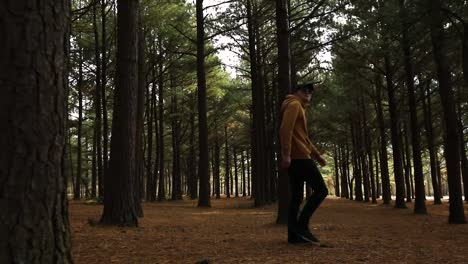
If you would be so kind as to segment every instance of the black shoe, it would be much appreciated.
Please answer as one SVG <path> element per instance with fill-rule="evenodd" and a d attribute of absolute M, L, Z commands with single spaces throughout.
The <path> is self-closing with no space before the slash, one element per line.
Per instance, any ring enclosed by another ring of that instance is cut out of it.
<path fill-rule="evenodd" d="M 293 244 L 310 244 L 311 242 L 305 239 L 298 235 L 294 234 L 289 234 L 288 237 L 288 243 Z"/>
<path fill-rule="evenodd" d="M 295 233 L 302 238 L 310 242 L 315 244 L 319 244 L 320 242 L 310 231 L 308 228 L 304 228 L 296 231 Z"/>

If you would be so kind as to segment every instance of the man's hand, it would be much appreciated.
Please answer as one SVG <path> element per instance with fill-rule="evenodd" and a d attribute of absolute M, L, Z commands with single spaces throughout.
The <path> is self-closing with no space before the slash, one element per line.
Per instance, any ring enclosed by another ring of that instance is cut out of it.
<path fill-rule="evenodd" d="M 327 164 L 326 160 L 321 156 L 321 155 L 316 158 L 316 159 L 318 163 L 322 166 L 326 166 Z"/>
<path fill-rule="evenodd" d="M 284 168 L 288 168 L 290 166 L 291 162 L 291 157 L 289 156 L 283 156 L 282 159 L 281 166 Z"/>

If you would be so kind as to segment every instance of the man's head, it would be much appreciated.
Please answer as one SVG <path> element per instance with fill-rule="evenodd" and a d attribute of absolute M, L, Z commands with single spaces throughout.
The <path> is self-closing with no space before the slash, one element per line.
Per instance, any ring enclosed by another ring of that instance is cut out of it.
<path fill-rule="evenodd" d="M 310 102 L 312 93 L 314 90 L 314 85 L 311 83 L 303 83 L 305 84 L 300 84 L 296 86 L 294 90 L 294 94 L 299 97 L 302 101 L 306 103 Z"/>

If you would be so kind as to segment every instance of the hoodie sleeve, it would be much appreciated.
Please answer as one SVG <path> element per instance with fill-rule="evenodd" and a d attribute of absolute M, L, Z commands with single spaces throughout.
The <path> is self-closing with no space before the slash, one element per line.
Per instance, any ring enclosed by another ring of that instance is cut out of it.
<path fill-rule="evenodd" d="M 296 120 L 300 110 L 301 106 L 299 102 L 290 102 L 286 107 L 284 111 L 281 125 L 280 130 L 280 137 L 282 156 L 291 156 L 291 144 L 293 131 Z"/>
<path fill-rule="evenodd" d="M 321 156 L 321 154 L 313 143 L 309 141 L 310 142 L 311 152 L 312 157 L 316 158 L 320 156 Z"/>

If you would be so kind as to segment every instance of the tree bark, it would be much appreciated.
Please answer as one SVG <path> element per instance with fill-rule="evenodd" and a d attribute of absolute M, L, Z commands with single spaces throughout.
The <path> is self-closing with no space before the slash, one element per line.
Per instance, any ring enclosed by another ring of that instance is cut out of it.
<path fill-rule="evenodd" d="M 439 92 L 441 99 L 445 123 L 444 144 L 444 153 L 446 161 L 450 200 L 449 219 L 449 223 L 466 223 L 462 198 L 461 186 L 460 167 L 459 137 L 458 133 L 454 98 L 450 75 L 450 66 L 445 52 L 446 48 L 445 39 L 444 24 L 441 12 L 442 4 L 440 0 L 431 0 L 428 2 L 429 12 L 431 18 L 429 22 L 433 51 L 434 60 L 436 65 L 437 73 L 439 84 Z"/>
<path fill-rule="evenodd" d="M 164 55 L 163 53 L 162 40 L 160 36 L 158 36 L 158 50 L 159 54 L 158 73 L 158 109 L 159 125 L 158 123 L 159 135 L 158 143 L 159 145 L 158 157 L 159 165 L 158 163 L 159 171 L 158 193 L 157 197 L 158 201 L 162 201 L 166 199 L 165 184 L 165 155 L 164 132 L 164 86 L 163 63 Z"/>
<path fill-rule="evenodd" d="M 425 204 L 425 193 L 423 169 L 420 137 L 418 125 L 417 111 L 414 82 L 414 78 L 412 56 L 410 44 L 408 38 L 408 30 L 409 28 L 408 17 L 405 6 L 404 0 L 399 0 L 402 24 L 403 28 L 402 37 L 402 45 L 404 53 L 404 59 L 406 75 L 406 81 L 408 93 L 408 101 L 410 112 L 410 121 L 413 163 L 415 184 L 415 201 L 414 212 L 418 214 L 426 214 L 427 212 Z"/>
<path fill-rule="evenodd" d="M 105 184 L 104 207 L 101 223 L 113 225 L 134 226 L 138 226 L 138 221 L 135 200 L 135 190 L 136 172 L 135 163 L 136 155 L 135 151 L 136 139 L 137 102 L 138 84 L 138 58 L 137 54 L 138 42 L 138 13 L 139 5 L 138 0 L 118 0 L 118 9 L 117 24 L 118 28 L 117 39 L 116 87 L 114 95 L 114 102 L 111 145 L 111 152 L 108 171 L 105 176 Z"/>
<path fill-rule="evenodd" d="M 396 195 L 395 208 L 407 208 L 404 200 L 405 194 L 405 185 L 402 165 L 401 148 L 400 139 L 400 135 L 398 127 L 398 123 L 400 119 L 399 114 L 397 108 L 395 93 L 395 87 L 393 81 L 393 70 L 391 69 L 390 60 L 389 54 L 387 53 L 384 58 L 385 62 L 385 66 L 387 86 L 388 97 L 389 101 L 389 105 L 391 128 L 391 139 L 393 151 L 394 175 L 395 179 L 396 191 Z"/>
<path fill-rule="evenodd" d="M 79 51 L 79 64 L 77 85 L 78 93 L 78 104 L 79 102 L 78 111 L 78 116 L 77 139 L 77 171 L 76 180 L 74 188 L 74 199 L 79 200 L 81 196 L 80 194 L 81 190 L 82 172 L 82 131 L 83 109 L 83 51 L 80 46 Z"/>
<path fill-rule="evenodd" d="M 198 168 L 199 186 L 199 194 L 198 207 L 211 207 L 209 191 L 209 169 L 208 140 L 207 117 L 206 94 L 206 84 L 205 61 L 205 38 L 204 25 L 203 4 L 203 0 L 196 0 L 197 37 L 197 77 L 198 99 L 198 115 L 199 137 L 199 163 Z"/>
<path fill-rule="evenodd" d="M 214 154 L 215 172 L 214 170 L 215 191 L 216 199 L 220 199 L 221 198 L 220 194 L 221 190 L 220 179 L 220 147 L 218 134 L 216 135 L 215 144 Z"/>
<path fill-rule="evenodd" d="M 442 196 L 441 197 L 440 187 L 437 174 L 437 159 L 436 155 L 437 155 L 435 147 L 433 131 L 432 122 L 432 110 L 430 97 L 431 95 L 429 91 L 429 83 L 426 84 L 427 89 L 425 90 L 424 86 L 420 85 L 421 92 L 422 96 L 422 101 L 424 113 L 424 117 L 425 133 L 428 144 L 428 148 L 430 159 L 430 166 L 432 185 L 433 188 L 434 204 L 442 204 L 441 200 Z M 427 99 L 427 104 L 425 103 Z"/>
<path fill-rule="evenodd" d="M 288 1 L 286 0 L 276 0 L 276 28 L 277 36 L 278 58 L 278 90 L 279 88 L 278 96 L 281 101 L 291 90 L 291 67 L 290 42 Z M 278 189 L 278 211 L 276 223 L 281 224 L 287 224 L 289 205 L 289 201 L 290 197 L 288 185 L 288 175 L 286 170 L 281 169 L 279 170 Z M 278 159 L 280 159 L 280 155 L 278 155 Z"/>
<path fill-rule="evenodd" d="M 334 145 L 334 151 L 333 155 L 334 161 L 335 181 L 334 185 L 335 189 L 335 195 L 336 197 L 340 197 L 340 180 L 339 167 L 338 156 L 337 147 L 338 146 Z"/>
<path fill-rule="evenodd" d="M 406 193 L 406 202 L 412 202 L 411 184 L 410 180 L 411 176 L 411 157 L 409 149 L 408 135 L 407 126 L 405 122 L 404 124 L 403 133 L 401 133 L 402 139 L 402 157 L 404 168 L 405 181 Z"/>
<path fill-rule="evenodd" d="M 377 118 L 379 126 L 380 136 L 380 147 L 379 151 L 380 155 L 380 166 L 382 185 L 382 198 L 384 204 L 390 204 L 391 198 L 390 185 L 390 181 L 388 167 L 387 139 L 385 125 L 384 115 L 382 103 L 382 88 L 381 77 L 377 74 L 375 75 L 376 83 L 376 92 L 377 114 Z"/>
<path fill-rule="evenodd" d="M 108 156 L 108 135 L 109 137 L 108 129 L 109 131 L 108 125 L 107 102 L 106 88 L 107 82 L 107 65 L 108 61 L 107 56 L 107 44 L 106 21 L 106 9 L 107 5 L 106 0 L 101 0 L 101 14 L 102 42 L 101 49 L 102 61 L 101 84 L 101 91 L 103 126 L 103 132 L 102 130 L 103 138 L 103 161 L 104 175 L 107 170 L 109 165 Z"/>
<path fill-rule="evenodd" d="M 143 217 L 143 211 L 141 207 L 141 201 L 144 196 L 144 155 L 144 106 L 146 83 L 145 50 L 146 49 L 145 42 L 145 34 L 141 18 L 141 14 L 139 11 L 138 16 L 138 30 L 137 34 L 138 48 L 137 55 L 138 61 L 137 68 L 138 66 L 137 95 L 136 118 L 135 122 L 136 126 L 135 159 L 135 176 L 134 197 L 136 210 L 138 217 Z"/>
<path fill-rule="evenodd" d="M 47 0 L 36 2 L 17 0 L 17 1 L 0 1 L 1 32 L 0 51 L 0 121 L 2 125 L 0 132 L 0 166 L 1 198 L 0 207 L 1 213 L 0 222 L 2 237 L 0 241 L 0 263 L 72 263 L 68 214 L 66 162 L 66 126 L 67 114 L 68 78 L 67 74 L 69 53 L 70 1 L 56 1 Z"/>

